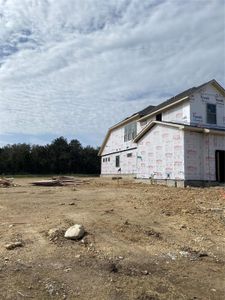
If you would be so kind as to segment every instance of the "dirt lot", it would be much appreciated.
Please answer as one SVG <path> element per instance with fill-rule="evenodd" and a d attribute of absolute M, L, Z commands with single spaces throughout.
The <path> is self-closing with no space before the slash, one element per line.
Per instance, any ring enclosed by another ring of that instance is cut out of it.
<path fill-rule="evenodd" d="M 225 299 L 225 192 L 223 188 L 207 188 L 203 189 L 191 188 L 182 189 L 148 185 L 126 181 L 121 182 L 98 179 L 89 179 L 89 183 L 85 183 L 76 187 L 34 187 L 30 185 L 31 179 L 19 179 L 15 181 L 22 186 L 0 189 L 0 299 L 110 299 L 114 300 L 133 299 L 141 300 L 174 299 Z M 63 236 L 65 229 L 76 223 L 84 224 L 87 233 L 84 239 L 80 241 L 66 240 Z M 7 250 L 4 245 L 20 240 L 23 246 L 12 250 Z M 59 228 L 58 234 L 50 237 L 47 232 L 53 228 Z"/>

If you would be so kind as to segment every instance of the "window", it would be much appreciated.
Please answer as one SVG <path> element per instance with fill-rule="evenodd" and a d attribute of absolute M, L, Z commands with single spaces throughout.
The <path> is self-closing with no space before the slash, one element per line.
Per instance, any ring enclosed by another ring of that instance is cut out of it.
<path fill-rule="evenodd" d="M 127 156 L 128 157 L 132 157 L 132 153 L 128 153 Z"/>
<path fill-rule="evenodd" d="M 216 106 L 215 104 L 211 104 L 207 103 L 207 123 L 210 124 L 215 124 L 217 123 L 216 116 Z"/>
<path fill-rule="evenodd" d="M 108 157 L 108 163 L 110 161 L 110 157 Z"/>
<path fill-rule="evenodd" d="M 131 123 L 125 126 L 124 129 L 124 139 L 125 143 L 127 141 L 129 141 L 135 138 L 137 134 L 137 123 L 135 122 L 133 123 Z"/>
<path fill-rule="evenodd" d="M 160 113 L 161 114 L 157 114 L 156 117 L 156 121 L 162 121 L 162 114 Z"/>
<path fill-rule="evenodd" d="M 120 156 L 116 156 L 116 167 L 120 167 Z"/>

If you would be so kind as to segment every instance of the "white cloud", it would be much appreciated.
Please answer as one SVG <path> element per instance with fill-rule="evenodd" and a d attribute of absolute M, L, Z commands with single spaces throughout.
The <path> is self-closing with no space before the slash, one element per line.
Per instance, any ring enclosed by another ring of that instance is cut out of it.
<path fill-rule="evenodd" d="M 0 133 L 40 135 L 45 134 L 55 134 L 85 138 L 89 136 L 91 142 L 100 143 L 107 128 L 124 117 L 146 106 L 166 99 L 164 95 L 173 95 L 182 90 L 215 78 L 225 85 L 224 54 L 225 39 L 224 24 L 225 17 L 223 0 L 196 0 L 184 1 L 172 0 L 162 1 L 150 0 L 146 1 L 134 0 L 24 0 L 0 0 Z"/>

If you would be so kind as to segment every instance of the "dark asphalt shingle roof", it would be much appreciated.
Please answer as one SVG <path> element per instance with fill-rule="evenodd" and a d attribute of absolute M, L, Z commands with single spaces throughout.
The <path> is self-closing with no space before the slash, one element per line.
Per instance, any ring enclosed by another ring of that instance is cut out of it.
<path fill-rule="evenodd" d="M 178 94 L 163 102 L 158 105 L 155 106 L 151 105 L 140 111 L 134 114 L 134 115 L 137 114 L 141 117 L 142 117 L 149 114 L 149 113 L 153 113 L 153 112 L 158 110 L 166 106 L 174 103 L 180 99 L 184 98 L 185 97 L 190 96 L 192 93 L 201 88 L 205 85 L 209 83 L 214 80 L 210 80 L 210 81 L 196 87 L 193 87 L 186 90 Z"/>
<path fill-rule="evenodd" d="M 150 113 L 155 107 L 156 106 L 150 105 L 149 106 L 145 108 L 137 113 L 140 117 L 144 116 Z"/>
<path fill-rule="evenodd" d="M 167 106 L 168 105 L 172 104 L 181 99 L 189 96 L 194 92 L 211 82 L 215 81 L 216 80 L 211 80 L 207 82 L 196 87 L 193 87 L 186 90 L 172 97 L 156 106 L 150 105 L 147 107 L 135 113 L 128 117 L 123 120 L 124 121 L 136 115 L 138 115 L 140 118 L 145 116 L 156 111 L 161 109 Z"/>

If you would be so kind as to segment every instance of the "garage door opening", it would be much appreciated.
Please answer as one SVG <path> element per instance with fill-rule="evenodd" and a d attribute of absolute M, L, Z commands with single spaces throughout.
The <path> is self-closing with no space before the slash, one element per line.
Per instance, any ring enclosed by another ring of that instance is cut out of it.
<path fill-rule="evenodd" d="M 225 182 L 225 151 L 220 150 L 216 150 L 216 180 L 219 182 Z"/>

